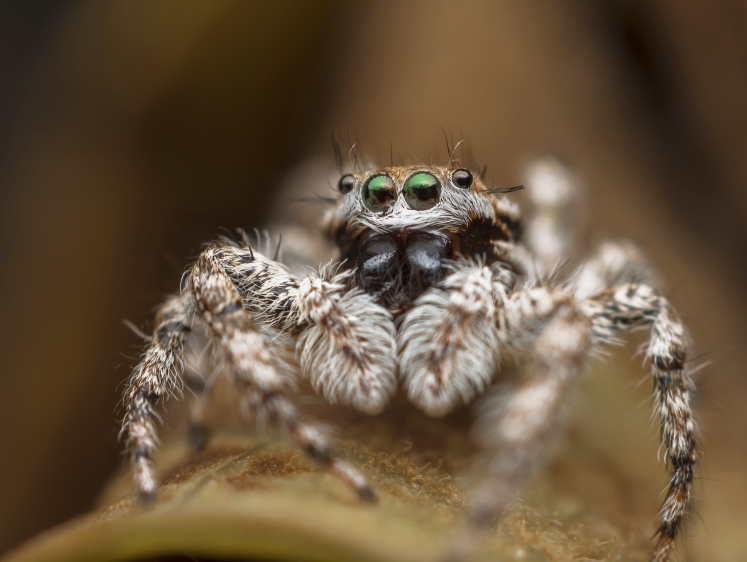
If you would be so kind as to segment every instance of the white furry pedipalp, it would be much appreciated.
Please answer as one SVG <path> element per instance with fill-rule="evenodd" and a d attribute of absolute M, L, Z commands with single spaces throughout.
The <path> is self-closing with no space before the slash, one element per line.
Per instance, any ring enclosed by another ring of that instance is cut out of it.
<path fill-rule="evenodd" d="M 496 301 L 500 303 L 506 296 L 508 275 L 505 270 L 468 263 L 454 267 L 455 271 L 439 284 L 426 291 L 417 301 L 413 309 L 406 315 L 400 328 L 399 353 L 401 376 L 409 399 L 431 416 L 445 415 L 461 402 L 467 403 L 489 385 L 499 363 L 499 337 L 495 322 Z"/>
<path fill-rule="evenodd" d="M 395 330 L 391 315 L 387 310 L 375 303 L 371 296 L 358 290 L 343 291 L 344 285 L 336 278 L 329 282 L 317 277 L 310 277 L 301 282 L 296 300 L 301 316 L 312 320 L 313 324 L 301 334 L 297 346 L 303 375 L 308 377 L 315 390 L 323 395 L 332 404 L 349 405 L 368 414 L 376 414 L 383 410 L 396 390 L 396 355 Z"/>

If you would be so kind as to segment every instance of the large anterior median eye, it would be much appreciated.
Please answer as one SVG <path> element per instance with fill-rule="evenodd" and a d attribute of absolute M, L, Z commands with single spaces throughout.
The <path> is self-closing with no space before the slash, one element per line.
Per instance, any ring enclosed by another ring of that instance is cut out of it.
<path fill-rule="evenodd" d="M 433 207 L 439 200 L 441 189 L 441 185 L 438 179 L 433 175 L 429 173 L 421 172 L 413 175 L 405 182 L 404 193 L 405 199 L 409 206 L 416 210 L 424 210 Z"/>
<path fill-rule="evenodd" d="M 374 175 L 368 179 L 363 186 L 362 195 L 365 206 L 369 209 L 375 212 L 383 211 L 396 200 L 396 187 L 394 181 L 388 175 Z"/>

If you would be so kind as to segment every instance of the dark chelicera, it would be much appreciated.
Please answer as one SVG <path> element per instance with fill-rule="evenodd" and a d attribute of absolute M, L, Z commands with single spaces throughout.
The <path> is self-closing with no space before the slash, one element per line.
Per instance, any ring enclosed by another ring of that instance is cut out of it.
<path fill-rule="evenodd" d="M 359 286 L 367 292 L 377 297 L 381 303 L 387 306 L 402 306 L 410 303 L 431 285 L 440 281 L 444 274 L 442 264 L 444 259 L 452 258 L 452 244 L 447 236 L 434 232 L 417 232 L 409 236 L 406 240 L 399 236 L 386 234 L 378 234 L 370 237 L 361 245 L 356 263 Z"/>

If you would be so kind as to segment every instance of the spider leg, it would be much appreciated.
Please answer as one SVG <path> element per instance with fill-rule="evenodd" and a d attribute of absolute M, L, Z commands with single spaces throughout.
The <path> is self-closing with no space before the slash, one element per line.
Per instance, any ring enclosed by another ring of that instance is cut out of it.
<path fill-rule="evenodd" d="M 444 415 L 460 403 L 467 403 L 489 385 L 498 367 L 499 334 L 495 322 L 497 309 L 504 298 L 513 279 L 507 271 L 496 265 L 489 267 L 471 261 L 452 265 L 452 273 L 435 286 L 430 288 L 418 298 L 413 308 L 405 316 L 399 329 L 399 349 L 400 375 L 409 399 L 427 413 L 433 416 Z"/>
<path fill-rule="evenodd" d="M 253 412 L 279 429 L 308 454 L 354 488 L 361 498 L 372 501 L 375 497 L 373 490 L 364 477 L 350 465 L 338 459 L 332 454 L 331 443 L 320 429 L 301 420 L 296 409 L 286 395 L 291 383 L 289 376 L 280 370 L 252 312 L 253 308 L 270 324 L 297 330 L 303 326 L 303 320 L 295 310 L 293 299 L 298 290 L 298 282 L 278 265 L 257 253 L 224 243 L 210 246 L 201 254 L 190 275 L 190 287 L 196 309 L 220 348 L 233 381 L 243 390 L 245 397 L 244 403 Z M 243 293 L 256 302 L 245 303 Z"/>
<path fill-rule="evenodd" d="M 569 169 L 559 161 L 551 157 L 534 160 L 526 169 L 524 182 L 532 205 L 533 215 L 527 225 L 524 240 L 531 253 L 535 258 L 540 278 L 549 274 L 572 256 L 575 222 L 569 210 L 576 195 L 577 181 Z"/>
<path fill-rule="evenodd" d="M 655 410 L 659 416 L 661 440 L 666 449 L 665 460 L 670 469 L 669 486 L 659 514 L 660 523 L 656 533 L 658 537 L 652 562 L 667 562 L 674 547 L 674 542 L 689 505 L 697 455 L 691 399 L 695 386 L 686 367 L 687 339 L 684 327 L 669 302 L 650 286 L 630 283 L 600 293 L 583 302 L 582 306 L 593 323 L 593 340 L 597 343 L 604 343 L 639 325 L 652 324 L 647 354 L 651 364 Z"/>
<path fill-rule="evenodd" d="M 532 288 L 515 292 L 508 297 L 496 318 L 502 343 L 531 350 L 532 362 L 527 366 L 523 383 L 511 393 L 488 400 L 482 417 L 478 422 L 480 438 L 489 454 L 488 473 L 474 494 L 466 523 L 443 560 L 459 561 L 470 553 L 482 535 L 509 503 L 519 487 L 535 470 L 542 461 L 549 441 L 556 431 L 566 395 L 580 368 L 590 346 L 590 321 L 576 306 L 574 299 L 563 291 L 540 288 Z"/>
<path fill-rule="evenodd" d="M 639 248 L 630 241 L 611 241 L 603 243 L 589 259 L 583 263 L 575 273 L 570 281 L 570 289 L 577 299 L 586 299 L 602 291 L 618 285 L 634 282 L 638 283 L 651 284 L 655 282 L 653 273 L 648 261 Z"/>
<path fill-rule="evenodd" d="M 192 373 L 186 370 L 183 376 L 184 384 L 191 392 L 193 396 L 189 397 L 190 401 L 189 406 L 189 423 L 187 432 L 189 444 L 197 451 L 203 450 L 207 444 L 210 438 L 210 430 L 205 419 L 205 412 L 210 396 L 210 388 L 204 379 L 197 373 Z"/>
<path fill-rule="evenodd" d="M 156 425 L 158 417 L 155 409 L 166 400 L 169 394 L 179 391 L 181 384 L 180 376 L 183 370 L 183 351 L 187 335 L 190 330 L 190 304 L 192 299 L 188 296 L 177 295 L 169 298 L 161 307 L 156 318 L 156 326 L 148 348 L 132 374 L 124 394 L 125 415 L 121 432 L 127 434 L 127 446 L 130 453 L 136 483 L 141 501 L 145 503 L 154 500 L 156 488 L 156 480 L 153 462 L 154 453 L 158 443 Z"/>

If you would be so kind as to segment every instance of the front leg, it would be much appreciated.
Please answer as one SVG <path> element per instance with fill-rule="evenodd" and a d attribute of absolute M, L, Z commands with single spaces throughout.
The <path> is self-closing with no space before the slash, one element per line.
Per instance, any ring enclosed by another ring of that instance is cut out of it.
<path fill-rule="evenodd" d="M 156 424 L 159 418 L 156 410 L 168 397 L 181 389 L 181 375 L 184 367 L 183 354 L 186 339 L 191 327 L 191 300 L 189 296 L 175 295 L 166 300 L 156 316 L 156 326 L 147 349 L 132 375 L 125 390 L 123 400 L 126 411 L 120 434 L 126 434 L 129 453 L 140 500 L 144 504 L 155 499 L 156 481 L 153 459 L 158 442 Z"/>
<path fill-rule="evenodd" d="M 246 239 L 243 246 L 224 238 L 223 260 L 227 272 L 244 299 L 244 306 L 252 311 L 257 320 L 297 339 L 297 351 L 303 374 L 330 403 L 353 407 L 369 414 L 378 413 L 384 408 L 396 390 L 396 358 L 395 330 L 391 314 L 368 294 L 351 286 L 352 271 L 339 273 L 334 265 L 327 265 L 300 282 L 282 266 L 249 249 Z"/>
<path fill-rule="evenodd" d="M 226 243 L 212 245 L 201 254 L 190 275 L 189 283 L 196 310 L 209 329 L 225 359 L 230 376 L 244 394 L 244 406 L 278 428 L 309 455 L 355 489 L 361 498 L 368 500 L 376 499 L 373 490 L 364 477 L 350 465 L 332 455 L 331 444 L 326 436 L 318 427 L 301 421 L 296 408 L 286 396 L 292 385 L 290 374 L 281 370 L 251 311 L 255 309 L 266 324 L 295 335 L 307 328 L 306 320 L 298 308 L 298 281 L 281 266 L 246 247 Z"/>

